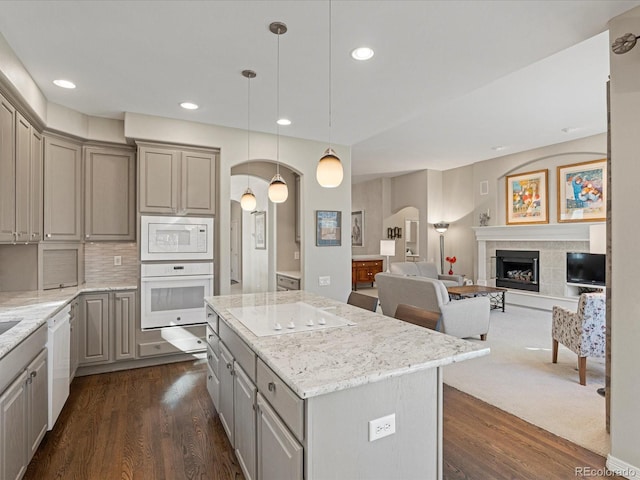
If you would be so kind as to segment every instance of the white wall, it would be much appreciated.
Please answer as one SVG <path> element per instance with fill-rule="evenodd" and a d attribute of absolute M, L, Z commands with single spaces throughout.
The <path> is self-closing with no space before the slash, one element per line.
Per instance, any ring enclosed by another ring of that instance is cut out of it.
<path fill-rule="evenodd" d="M 611 453 L 607 462 L 608 467 L 635 468 L 634 475 L 626 474 L 627 478 L 637 478 L 640 474 L 640 450 L 638 443 L 640 428 L 640 416 L 638 406 L 640 394 L 640 298 L 635 280 L 640 266 L 638 251 L 638 240 L 640 232 L 635 194 L 640 176 L 639 146 L 640 132 L 640 46 L 636 45 L 634 49 L 623 55 L 610 54 L 611 87 L 611 180 L 612 222 L 611 337 Z M 636 8 L 614 19 L 609 24 L 611 41 L 627 33 L 640 34 L 640 8 Z"/>

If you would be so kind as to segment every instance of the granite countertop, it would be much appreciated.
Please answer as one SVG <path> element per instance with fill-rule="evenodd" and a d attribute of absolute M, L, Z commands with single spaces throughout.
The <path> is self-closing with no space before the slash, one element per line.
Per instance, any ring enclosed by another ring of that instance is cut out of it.
<path fill-rule="evenodd" d="M 45 323 L 47 319 L 56 313 L 77 296 L 82 293 L 105 291 L 130 290 L 137 290 L 137 284 L 124 285 L 120 284 L 115 285 L 107 284 L 84 284 L 77 287 L 70 287 L 52 290 L 12 292 L 0 292 L 0 322 L 16 320 L 21 319 L 20 323 L 0 336 L 0 359 L 27 337 Z"/>
<path fill-rule="evenodd" d="M 300 398 L 307 398 L 414 372 L 445 365 L 489 354 L 489 347 L 460 339 L 303 291 L 284 292 L 206 297 L 205 301 L 219 313 L 230 327 L 267 363 Z M 357 325 L 323 329 L 316 331 L 257 337 L 227 310 L 230 308 L 292 303 L 303 302 L 344 318 Z"/>
<path fill-rule="evenodd" d="M 280 271 L 276 271 L 276 274 L 299 280 L 301 279 L 301 272 L 299 271 L 288 271 L 278 270 Z"/>

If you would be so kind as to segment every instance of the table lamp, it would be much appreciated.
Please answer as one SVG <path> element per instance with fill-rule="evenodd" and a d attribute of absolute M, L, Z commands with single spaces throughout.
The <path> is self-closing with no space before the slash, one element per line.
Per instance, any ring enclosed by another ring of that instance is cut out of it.
<path fill-rule="evenodd" d="M 386 273 L 390 273 L 390 269 L 389 258 L 391 256 L 395 256 L 395 240 L 380 240 L 380 255 L 387 257 Z"/>

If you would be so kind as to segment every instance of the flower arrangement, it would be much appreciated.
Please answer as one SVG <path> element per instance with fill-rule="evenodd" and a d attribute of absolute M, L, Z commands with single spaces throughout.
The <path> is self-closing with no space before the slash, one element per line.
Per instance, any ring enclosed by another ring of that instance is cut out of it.
<path fill-rule="evenodd" d="M 453 275 L 453 269 L 452 269 L 454 262 L 455 264 L 457 260 L 455 256 L 449 257 L 448 255 L 445 259 L 450 265 L 450 267 L 448 273 L 449 275 Z"/>

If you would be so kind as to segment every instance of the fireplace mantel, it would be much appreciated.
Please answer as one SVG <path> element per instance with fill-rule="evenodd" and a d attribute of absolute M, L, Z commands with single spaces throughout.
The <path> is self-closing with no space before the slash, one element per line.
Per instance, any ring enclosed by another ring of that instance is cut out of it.
<path fill-rule="evenodd" d="M 603 223 L 580 222 L 580 223 L 543 224 L 535 225 L 508 225 L 477 227 L 473 227 L 477 241 L 508 241 L 517 240 L 540 241 L 589 241 L 590 237 L 590 227 L 593 225 L 599 225 Z"/>

